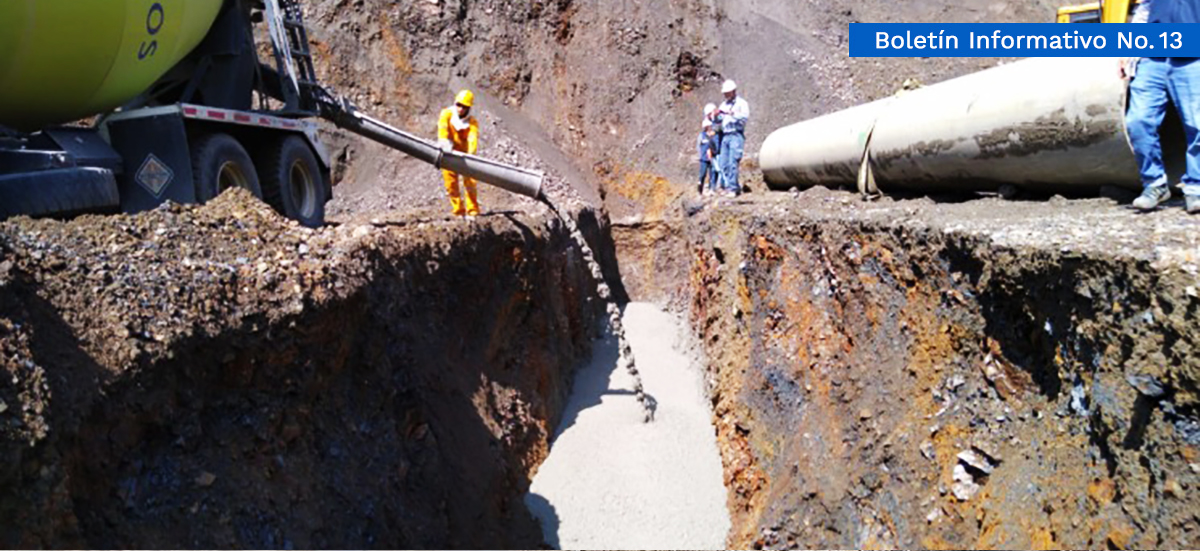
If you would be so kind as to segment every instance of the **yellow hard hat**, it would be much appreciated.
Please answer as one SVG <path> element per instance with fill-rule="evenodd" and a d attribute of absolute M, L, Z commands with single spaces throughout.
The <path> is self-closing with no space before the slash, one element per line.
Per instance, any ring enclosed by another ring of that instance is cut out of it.
<path fill-rule="evenodd" d="M 474 99 L 474 94 L 469 90 L 464 89 L 457 94 L 455 101 L 456 104 L 460 104 L 468 107 L 472 107 Z"/>

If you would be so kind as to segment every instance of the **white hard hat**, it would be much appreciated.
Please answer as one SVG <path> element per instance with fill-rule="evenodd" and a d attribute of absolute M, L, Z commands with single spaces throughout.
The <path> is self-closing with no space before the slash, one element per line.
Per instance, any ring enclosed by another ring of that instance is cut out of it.
<path fill-rule="evenodd" d="M 731 80 L 726 80 L 723 84 L 722 89 L 722 93 L 727 93 L 735 91 L 737 89 L 737 85 L 734 81 L 730 79 Z"/>
<path fill-rule="evenodd" d="M 707 116 L 713 112 L 717 108 L 715 104 L 711 103 L 708 103 L 704 108 L 704 112 L 705 116 Z"/>
<path fill-rule="evenodd" d="M 702 128 L 708 128 L 712 126 L 712 121 L 705 117 L 702 121 Z"/>

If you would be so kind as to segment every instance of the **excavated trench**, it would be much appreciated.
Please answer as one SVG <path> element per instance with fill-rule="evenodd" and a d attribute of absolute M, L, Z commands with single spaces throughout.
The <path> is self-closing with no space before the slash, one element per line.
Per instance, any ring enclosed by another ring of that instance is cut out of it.
<path fill-rule="evenodd" d="M 565 229 L 543 211 L 501 213 L 471 224 L 431 214 L 347 224 L 315 232 L 283 222 L 251 198 L 228 195 L 202 209 L 167 208 L 135 217 L 86 218 L 69 223 L 21 220 L 4 223 L 0 270 L 0 348 L 6 373 L 0 384 L 4 469 L 0 473 L 0 544 L 6 547 L 411 548 L 540 548 L 542 533 L 521 502 L 532 471 L 543 459 L 569 390 L 571 367 L 588 357 L 602 311 L 588 272 Z M 602 259 L 612 257 L 593 212 L 576 213 Z"/>
<path fill-rule="evenodd" d="M 487 155 L 529 166 L 552 160 L 619 222 L 585 209 L 577 213 L 617 299 L 657 303 L 689 321 L 705 376 L 728 498 L 730 547 L 1196 548 L 1200 537 L 1200 397 L 1196 338 L 1199 232 L 1176 209 L 1141 217 L 1091 202 L 935 204 L 919 200 L 869 205 L 832 191 L 757 194 L 718 206 L 690 203 L 692 117 L 734 77 L 758 112 L 746 151 L 756 151 L 773 123 L 800 120 L 891 94 L 906 80 L 933 82 L 991 65 L 990 60 L 848 59 L 845 25 L 860 21 L 1044 21 L 1058 3 L 934 2 L 901 11 L 891 2 L 779 0 L 609 4 L 578 2 L 413 2 L 320 0 L 305 13 L 321 79 L 379 116 L 420 134 L 461 84 L 480 94 Z M 134 217 L 84 218 L 70 222 L 9 220 L 0 228 L 0 547 L 538 548 L 549 542 L 523 500 L 561 425 L 577 370 L 593 359 L 607 310 L 572 238 L 547 210 L 484 194 L 490 214 L 472 226 L 446 218 L 437 172 L 372 146 L 336 137 L 339 213 L 351 216 L 420 204 L 439 207 L 311 231 L 284 223 L 254 201 L 227 196 L 202 209 L 171 207 Z"/>
<path fill-rule="evenodd" d="M 927 200 L 865 204 L 850 194 L 818 189 L 799 194 L 779 193 L 707 208 L 691 207 L 683 220 L 613 228 L 630 295 L 650 294 L 685 309 L 708 358 L 708 375 L 733 527 L 727 544 L 733 548 L 1151 548 L 1194 546 L 1198 533 L 1196 485 L 1200 482 L 1196 330 L 1197 237 L 1187 235 L 1192 222 L 1179 212 L 1140 218 L 1103 200 L 1015 204 L 992 199 L 940 205 Z M 686 269 L 687 285 L 676 282 Z"/>
<path fill-rule="evenodd" d="M 135 217 L 86 218 L 71 222 L 15 220 L 0 225 L 0 452 L 0 544 L 9 547 L 234 547 L 539 548 L 544 535 L 522 500 L 561 420 L 576 366 L 585 364 L 603 327 L 604 305 L 566 228 L 540 207 L 495 214 L 471 225 L 430 213 L 411 213 L 312 231 L 285 223 L 251 200 L 233 193 L 202 209 L 170 207 Z M 1112 548 L 1186 546 L 1197 541 L 1200 471 L 1196 335 L 1195 237 L 1142 251 L 1114 238 L 1096 244 L 1085 231 L 1113 221 L 1095 205 L 937 205 L 924 201 L 859 204 L 848 195 L 815 189 L 800 195 L 780 193 L 687 209 L 680 217 L 613 227 L 589 209 L 577 213 L 618 297 L 657 302 L 685 315 L 701 345 L 732 524 L 728 547 Z M 1184 236 L 1187 220 L 1167 217 L 1131 219 L 1129 231 Z"/>

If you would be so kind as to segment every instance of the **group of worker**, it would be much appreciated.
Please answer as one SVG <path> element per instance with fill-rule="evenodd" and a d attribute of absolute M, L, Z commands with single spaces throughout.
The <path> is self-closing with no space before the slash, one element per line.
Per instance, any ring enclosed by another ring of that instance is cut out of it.
<path fill-rule="evenodd" d="M 1163 161 L 1159 127 L 1163 121 L 1168 100 L 1174 104 L 1184 127 L 1186 144 L 1186 171 L 1182 179 L 1186 213 L 1200 215 L 1200 62 L 1195 58 L 1147 58 L 1123 59 L 1119 70 L 1124 78 L 1130 78 L 1126 124 L 1143 185 L 1143 192 L 1133 203 L 1134 207 L 1144 211 L 1154 210 L 1171 196 Z M 1200 0 L 1142 0 L 1130 21 L 1137 23 L 1200 23 Z"/>
<path fill-rule="evenodd" d="M 749 103 L 738 94 L 737 84 L 732 80 L 726 80 L 722 85 L 723 102 L 719 105 L 709 104 L 705 107 L 701 133 L 697 143 L 700 165 L 700 192 L 706 195 L 720 194 L 733 197 L 741 193 L 739 178 L 740 163 L 744 155 L 745 131 L 750 114 Z M 475 95 L 469 90 L 462 90 L 456 95 L 454 105 L 441 110 L 438 121 L 438 146 L 445 152 L 454 151 L 474 155 L 478 149 L 479 127 L 477 119 L 471 115 Z M 479 215 L 476 179 L 464 177 L 443 168 L 442 172 L 453 215 L 474 217 Z"/>
<path fill-rule="evenodd" d="M 725 99 L 719 106 L 709 103 L 704 110 L 701 132 L 697 140 L 697 147 L 699 159 L 699 192 L 704 195 L 722 195 L 733 197 L 740 195 L 739 170 L 744 151 L 746 125 L 750 114 L 748 102 L 738 94 L 737 84 L 732 80 L 726 80 L 721 88 Z"/>

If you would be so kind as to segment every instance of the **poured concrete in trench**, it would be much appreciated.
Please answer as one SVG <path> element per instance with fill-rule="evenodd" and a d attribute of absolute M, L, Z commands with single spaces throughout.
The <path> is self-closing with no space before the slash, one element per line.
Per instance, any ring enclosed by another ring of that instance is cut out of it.
<path fill-rule="evenodd" d="M 592 362 L 577 373 L 573 390 L 548 458 L 541 466 L 524 501 L 541 523 L 547 544 L 566 549 L 723 549 L 730 524 L 720 461 L 709 408 L 704 397 L 702 368 L 677 349 L 681 328 L 675 318 L 650 304 L 632 303 L 624 311 L 624 323 L 647 391 L 657 402 L 655 422 L 643 425 L 631 378 L 617 366 L 617 343 L 611 336 L 599 341 Z"/>

